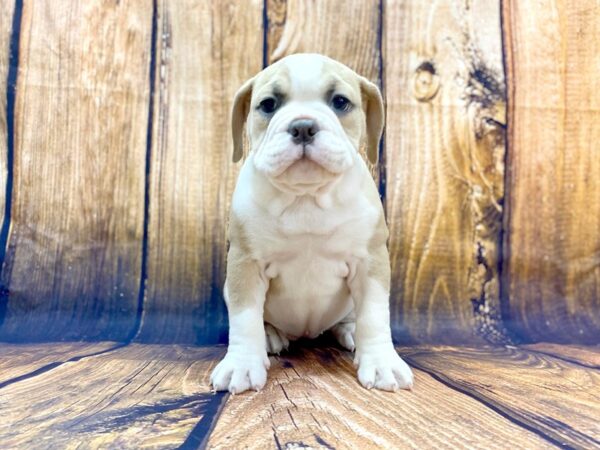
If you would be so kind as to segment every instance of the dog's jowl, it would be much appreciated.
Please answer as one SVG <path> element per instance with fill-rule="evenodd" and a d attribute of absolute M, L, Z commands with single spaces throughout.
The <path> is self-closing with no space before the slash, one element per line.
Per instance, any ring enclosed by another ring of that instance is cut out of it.
<path fill-rule="evenodd" d="M 387 243 L 388 232 L 377 188 L 358 149 L 365 147 L 370 162 L 376 163 L 384 119 L 383 101 L 377 87 L 342 64 L 320 55 L 299 54 L 287 57 L 267 68 L 245 83 L 235 96 L 232 117 L 235 162 L 242 159 L 245 128 L 250 147 L 234 191 L 229 228 L 230 247 L 227 259 L 227 274 L 224 291 L 230 323 L 228 352 L 210 376 L 213 388 L 238 393 L 250 389 L 260 390 L 266 383 L 269 364 L 268 353 L 278 353 L 299 337 L 314 337 L 330 329 L 342 346 L 355 353 L 359 381 L 363 386 L 389 390 L 412 387 L 413 373 L 396 352 L 392 344 L 389 313 L 390 267 Z"/>

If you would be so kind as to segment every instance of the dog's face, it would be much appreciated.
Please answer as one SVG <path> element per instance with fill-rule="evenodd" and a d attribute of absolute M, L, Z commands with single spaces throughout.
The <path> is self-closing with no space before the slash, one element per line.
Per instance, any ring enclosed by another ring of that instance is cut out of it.
<path fill-rule="evenodd" d="M 304 186 L 308 189 L 338 177 L 351 167 L 361 145 L 366 144 L 368 157 L 373 162 L 377 161 L 378 145 L 383 126 L 383 103 L 377 87 L 345 66 L 324 56 L 313 54 L 298 54 L 287 57 L 267 68 L 245 83 L 236 94 L 233 111 L 232 126 L 234 141 L 234 162 L 242 158 L 243 128 L 245 122 L 254 164 L 256 169 L 270 179 L 293 187 Z"/>

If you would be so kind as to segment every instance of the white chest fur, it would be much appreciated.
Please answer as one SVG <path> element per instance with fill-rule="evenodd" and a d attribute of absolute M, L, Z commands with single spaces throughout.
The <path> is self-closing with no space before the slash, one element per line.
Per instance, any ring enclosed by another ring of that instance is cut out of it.
<path fill-rule="evenodd" d="M 292 197 L 274 194 L 270 187 L 257 182 L 252 170 L 245 167 L 252 161 L 247 161 L 237 184 L 233 205 L 234 212 L 244 222 L 246 235 L 251 247 L 253 256 L 262 268 L 264 280 L 268 284 L 264 309 L 264 320 L 284 332 L 292 339 L 304 336 L 314 337 L 331 327 L 348 315 L 353 310 L 353 303 L 348 286 L 348 279 L 352 277 L 356 262 L 368 255 L 368 245 L 381 211 L 380 204 L 373 204 L 373 195 L 365 195 L 365 189 L 358 187 L 365 181 L 375 187 L 365 167 L 358 165 L 341 179 L 326 200 L 309 195 Z M 376 189 L 374 195 L 378 202 Z"/>

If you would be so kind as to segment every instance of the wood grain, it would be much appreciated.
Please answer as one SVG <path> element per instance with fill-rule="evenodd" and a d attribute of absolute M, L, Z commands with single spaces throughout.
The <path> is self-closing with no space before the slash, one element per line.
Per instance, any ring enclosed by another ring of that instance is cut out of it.
<path fill-rule="evenodd" d="M 80 357 L 105 351 L 118 345 L 116 342 L 107 342 L 89 343 L 74 342 L 70 343 L 15 344 L 0 343 L 0 386 L 6 383 L 32 373 L 64 363 L 71 359 Z"/>
<path fill-rule="evenodd" d="M 340 449 L 405 448 L 549 448 L 549 443 L 538 436 L 517 426 L 473 399 L 449 388 L 423 372 L 416 370 L 415 390 L 390 393 L 363 389 L 357 382 L 354 368 L 348 355 L 334 349 L 298 349 L 291 354 L 272 359 L 272 365 L 265 391 L 230 397 L 208 442 L 207 448 L 216 449 L 243 448 L 332 448 Z"/>
<path fill-rule="evenodd" d="M 386 163 L 387 173 L 386 203 L 390 230 L 390 253 L 392 261 L 392 320 L 397 338 L 422 342 L 476 342 L 484 339 L 494 342 L 505 342 L 506 338 L 500 319 L 498 274 L 503 193 L 504 157 L 505 91 L 501 57 L 501 32 L 498 0 L 485 2 L 390 0 L 385 3 L 384 61 L 387 102 Z"/>
<path fill-rule="evenodd" d="M 148 275 L 140 340 L 155 342 L 209 342 L 224 341 L 226 334 L 226 312 L 222 294 L 225 273 L 226 229 L 229 205 L 239 167 L 232 163 L 232 142 L 229 119 L 232 100 L 238 87 L 262 68 L 262 1 L 237 2 L 232 0 L 216 2 L 176 1 L 158 1 L 157 62 L 150 179 L 150 212 L 148 254 Z"/>
<path fill-rule="evenodd" d="M 340 61 L 375 83 L 379 83 L 380 55 L 378 40 L 380 13 L 378 0 L 353 0 L 349 1 L 337 0 L 318 2 L 307 0 L 267 0 L 268 28 L 267 55 L 269 64 L 278 60 L 287 55 L 297 53 L 320 53 Z"/>
<path fill-rule="evenodd" d="M 600 373 L 596 370 L 586 368 L 541 354 L 515 348 L 461 349 L 447 347 L 428 349 L 424 351 L 401 349 L 410 364 L 428 371 L 451 386 L 459 389 L 501 412 L 514 421 L 535 430 L 562 445 L 572 448 L 600 448 Z"/>
<path fill-rule="evenodd" d="M 139 3 L 94 1 L 24 2 L 20 41 L 20 70 L 18 79 L 15 118 L 14 186 L 12 204 L 12 221 L 7 254 L 1 277 L 9 292 L 6 318 L 0 336 L 5 340 L 95 338 L 124 339 L 135 325 L 141 264 L 144 196 L 144 168 L 148 106 L 148 75 L 152 8 L 149 0 L 143 8 Z"/>
<path fill-rule="evenodd" d="M 268 31 L 267 50 L 267 62 L 270 64 L 290 54 L 299 53 L 321 53 L 343 63 L 380 86 L 381 56 L 379 39 L 381 15 L 379 0 L 334 0 L 322 1 L 300 0 L 267 0 Z M 361 153 L 371 169 L 372 174 L 379 185 L 379 167 L 372 167 L 368 161 L 363 148 Z M 382 166 L 385 162 L 379 161 Z"/>
<path fill-rule="evenodd" d="M 208 376 L 215 363 L 223 354 L 224 348 L 198 348 L 175 346 L 130 345 L 119 350 L 64 365 L 36 377 L 0 389 L 0 406 L 3 418 L 0 424 L 0 439 L 3 447 L 36 449 L 55 448 L 175 448 L 194 438 L 193 433 L 197 433 L 200 440 L 210 427 L 205 425 L 212 420 L 225 396 L 209 393 Z"/>
<path fill-rule="evenodd" d="M 0 345 L 0 373 L 59 362 L 63 364 L 0 389 L 0 442 L 6 448 L 205 448 L 443 448 L 550 448 L 556 445 L 578 448 L 600 448 L 600 399 L 597 394 L 600 372 L 535 352 L 514 348 L 480 348 L 432 347 L 400 348 L 400 353 L 414 368 L 416 379 L 414 390 L 391 393 L 363 389 L 358 384 L 350 354 L 333 348 L 302 347 L 301 343 L 293 343 L 290 352 L 274 358 L 265 390 L 232 396 L 221 410 L 227 395 L 209 393 L 209 374 L 226 349 L 222 346 L 202 348 L 178 345 L 130 345 L 108 352 L 115 343 L 105 342 L 94 344 L 70 344 Z M 571 347 L 555 345 L 553 351 L 560 353 Z M 594 354 L 595 348 L 579 348 Z M 82 355 L 105 351 L 92 357 Z"/>
<path fill-rule="evenodd" d="M 522 345 L 521 348 L 542 353 L 591 368 L 600 369 L 600 345 L 590 346 L 567 345 L 552 343 L 535 343 L 537 344 Z"/>
<path fill-rule="evenodd" d="M 10 40 L 12 32 L 12 26 L 14 6 L 14 0 L 3 0 L 0 6 L 0 228 L 4 220 L 6 196 L 7 166 L 7 153 L 8 133 L 6 112 L 7 92 L 7 79 L 9 70 L 10 58 Z"/>
<path fill-rule="evenodd" d="M 598 60 L 600 52 L 600 4 L 595 0 L 554 2 L 505 1 L 504 16 L 506 27 L 507 70 L 510 85 L 509 164 L 509 213 L 506 225 L 507 245 L 507 264 L 505 284 L 509 302 L 507 313 L 516 331 L 526 339 L 593 344 L 600 342 L 600 181 L 600 83 Z"/>

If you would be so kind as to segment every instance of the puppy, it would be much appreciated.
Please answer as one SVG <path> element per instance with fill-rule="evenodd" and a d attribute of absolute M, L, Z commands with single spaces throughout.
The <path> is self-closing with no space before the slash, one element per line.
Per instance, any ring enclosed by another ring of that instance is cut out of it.
<path fill-rule="evenodd" d="M 229 315 L 229 346 L 225 357 L 212 371 L 211 382 L 214 389 L 239 393 L 249 389 L 259 390 L 265 385 L 269 363 L 267 353 L 279 353 L 292 340 L 302 337 L 314 338 L 329 329 L 344 348 L 355 351 L 358 379 L 363 386 L 391 391 L 412 386 L 414 378 L 409 367 L 397 354 L 392 344 L 389 313 L 390 267 L 386 244 L 388 232 L 378 191 L 359 150 L 364 144 L 370 162 L 376 163 L 384 119 L 383 101 L 377 87 L 342 64 L 318 54 L 296 54 L 285 58 L 267 68 L 245 83 L 236 94 L 233 107 L 232 124 L 234 146 L 233 161 L 243 157 L 243 131 L 245 123 L 250 150 L 241 170 L 233 196 L 229 228 L 230 244 L 224 293 Z"/>

